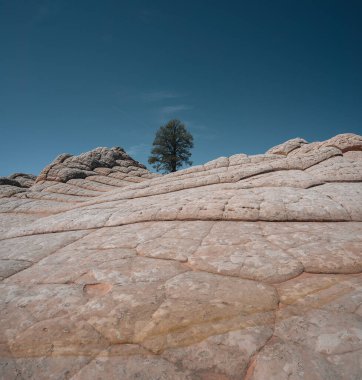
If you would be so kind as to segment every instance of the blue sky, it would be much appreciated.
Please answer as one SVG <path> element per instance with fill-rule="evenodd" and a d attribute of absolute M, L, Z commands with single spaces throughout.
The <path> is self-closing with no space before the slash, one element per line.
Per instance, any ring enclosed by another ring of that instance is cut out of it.
<path fill-rule="evenodd" d="M 158 1 L 123 0 L 119 1 L 0 0 L 0 176 L 20 171 L 37 174 L 60 153 L 78 154 L 99 146 L 121 146 L 145 165 L 155 133 L 159 126 L 173 118 L 183 120 L 196 139 L 192 159 L 196 165 L 218 157 L 242 152 L 250 154 L 262 153 L 270 147 L 298 135 L 310 141 L 327 139 L 338 133 L 351 132 L 362 134 L 362 1 L 289 0 L 217 1 L 208 0 Z"/>

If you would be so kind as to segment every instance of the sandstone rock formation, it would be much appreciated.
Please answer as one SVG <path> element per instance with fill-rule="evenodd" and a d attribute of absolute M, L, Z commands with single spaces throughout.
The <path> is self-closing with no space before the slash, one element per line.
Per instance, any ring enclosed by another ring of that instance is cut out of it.
<path fill-rule="evenodd" d="M 240 154 L 163 176 L 153 175 L 119 148 L 100 148 L 79 156 L 61 155 L 43 171 L 32 186 L 20 192 L 3 192 L 0 204 L 0 377 L 6 379 L 170 379 L 207 380 L 323 379 L 357 380 L 362 376 L 362 137 L 344 133 L 324 142 L 309 144 L 303 139 L 294 139 L 269 150 L 267 154 L 252 156 Z"/>
<path fill-rule="evenodd" d="M 0 198 L 5 197 L 9 197 L 17 193 L 25 192 L 27 188 L 30 188 L 34 184 L 37 177 L 35 175 L 29 174 L 19 173 L 15 173 L 7 177 L 0 177 Z"/>
<path fill-rule="evenodd" d="M 49 181 L 64 182 L 74 179 L 83 179 L 89 177 L 92 181 L 103 183 L 114 185 L 109 179 L 114 178 L 121 180 L 126 184 L 129 182 L 141 182 L 141 178 L 153 178 L 155 175 L 149 172 L 146 167 L 133 159 L 121 148 L 117 147 L 113 148 L 97 148 L 92 151 L 77 156 L 73 156 L 68 154 L 63 154 L 59 156 L 49 165 L 42 171 L 37 179 L 37 182 Z M 122 182 L 115 182 L 119 186 Z M 109 177 L 107 180 L 102 177 Z"/>

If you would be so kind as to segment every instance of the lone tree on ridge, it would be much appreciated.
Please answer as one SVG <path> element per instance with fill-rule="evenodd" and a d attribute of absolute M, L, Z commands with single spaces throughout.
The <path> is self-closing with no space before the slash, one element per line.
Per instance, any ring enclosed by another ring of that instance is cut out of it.
<path fill-rule="evenodd" d="M 167 173 L 174 172 L 183 166 L 183 164 L 192 165 L 192 161 L 190 161 L 191 153 L 190 151 L 193 147 L 193 137 L 187 130 L 184 124 L 180 120 L 174 119 L 169 121 L 166 125 L 160 127 L 156 133 L 151 152 L 151 155 L 147 161 L 158 171 L 163 171 Z"/>

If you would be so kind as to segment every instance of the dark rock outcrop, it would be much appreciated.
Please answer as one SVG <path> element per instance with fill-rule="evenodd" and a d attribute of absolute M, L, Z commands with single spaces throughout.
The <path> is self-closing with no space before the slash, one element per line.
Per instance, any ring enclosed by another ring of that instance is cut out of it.
<path fill-rule="evenodd" d="M 35 175 L 22 173 L 15 173 L 7 177 L 0 177 L 0 185 L 6 185 L 24 188 L 29 188 L 34 184 L 37 177 Z"/>
<path fill-rule="evenodd" d="M 100 147 L 88 152 L 84 153 L 78 156 L 74 156 L 69 154 L 63 154 L 59 156 L 41 172 L 37 179 L 37 182 L 47 181 L 66 182 L 72 179 L 83 179 L 93 175 L 116 173 L 122 172 L 127 173 L 131 171 L 138 172 L 137 175 L 141 176 L 149 173 L 144 165 L 133 159 L 121 148 L 117 147 L 111 148 Z"/>

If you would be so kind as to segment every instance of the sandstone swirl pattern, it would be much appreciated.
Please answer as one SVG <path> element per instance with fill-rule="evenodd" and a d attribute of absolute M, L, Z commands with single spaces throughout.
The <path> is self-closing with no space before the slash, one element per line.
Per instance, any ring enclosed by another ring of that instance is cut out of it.
<path fill-rule="evenodd" d="M 264 155 L 249 156 L 242 154 L 217 159 L 206 164 L 163 176 L 153 174 L 119 148 L 100 148 L 79 156 L 61 155 L 41 173 L 34 184 L 18 185 L 9 178 L 0 183 L 0 378 L 6 379 L 152 379 L 225 380 L 229 379 L 356 380 L 362 376 L 362 137 L 346 133 L 323 142 L 308 144 L 304 139 L 294 139 L 271 149 Z"/>

